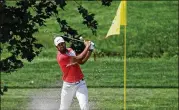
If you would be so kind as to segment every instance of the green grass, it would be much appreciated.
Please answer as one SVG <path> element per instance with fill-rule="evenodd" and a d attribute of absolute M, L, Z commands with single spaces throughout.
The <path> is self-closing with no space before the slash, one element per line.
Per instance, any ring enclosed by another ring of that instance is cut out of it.
<path fill-rule="evenodd" d="M 166 59 L 128 59 L 127 62 L 127 86 L 132 87 L 177 87 L 178 85 L 177 63 L 177 59 L 164 60 Z M 62 85 L 57 85 L 57 83 L 61 81 L 61 74 L 62 74 L 58 65 L 55 58 L 48 59 L 38 58 L 37 59 L 30 63 L 26 63 L 24 67 L 25 68 L 20 69 L 16 72 L 14 72 L 10 74 L 2 73 L 1 76 L 1 80 L 4 80 L 11 87 L 58 87 Z M 119 58 L 116 57 L 112 58 L 105 57 L 103 58 L 97 58 L 97 61 L 93 61 L 92 57 L 86 64 L 81 66 L 85 75 L 85 78 L 88 84 L 88 86 L 97 87 L 103 86 L 110 87 L 123 87 L 123 60 Z M 33 79 L 34 83 L 35 84 L 30 84 L 30 83 Z"/>
<path fill-rule="evenodd" d="M 25 108 L 27 107 L 27 103 L 31 100 L 30 99 L 29 95 L 28 95 L 31 91 L 27 89 L 28 90 L 18 89 L 9 89 L 8 92 L 7 92 L 2 96 L 1 97 L 1 110 L 25 110 Z"/>
<path fill-rule="evenodd" d="M 140 89 L 128 88 L 127 91 L 127 109 L 130 110 L 171 110 L 176 110 L 178 109 L 177 104 L 177 89 L 144 89 L 138 88 Z M 97 106 L 97 109 L 106 110 L 123 110 L 123 103 L 124 105 L 123 98 L 123 89 L 121 88 L 96 88 L 94 89 L 90 88 L 89 91 L 89 96 L 90 100 L 95 102 Z"/>
<path fill-rule="evenodd" d="M 174 110 L 177 109 L 178 74 L 177 73 L 177 59 L 167 59 L 169 60 L 161 59 L 128 59 L 127 62 L 127 107 L 130 109 L 141 110 L 146 109 L 151 110 L 155 109 L 159 110 L 168 109 Z M 98 58 L 95 63 L 92 58 L 86 64 L 82 66 L 85 76 L 86 81 L 89 89 L 89 95 L 90 101 L 95 102 L 95 107 L 98 109 L 108 109 L 115 110 L 123 108 L 123 60 L 119 58 L 106 57 L 104 58 Z M 55 87 L 60 88 L 61 84 L 61 73 L 59 68 L 55 59 L 42 58 L 38 58 L 31 63 L 26 63 L 24 67 L 18 71 L 10 74 L 1 74 L 1 80 L 6 81 L 9 87 L 18 88 L 16 87 L 26 88 L 26 87 L 30 88 Z M 24 103 L 28 103 L 29 98 L 27 93 L 34 90 L 32 89 L 21 89 L 17 91 L 13 89 L 10 89 L 10 92 L 2 97 L 2 108 L 8 108 L 10 107 L 15 109 L 18 104 Z M 22 91 L 22 95 L 14 104 L 13 99 L 15 99 L 17 94 L 21 93 Z M 7 103 L 13 103 L 12 106 L 7 106 Z M 30 80 L 34 80 L 34 84 L 30 84 Z M 26 107 L 26 104 L 23 106 Z"/>
<path fill-rule="evenodd" d="M 177 110 L 178 108 L 177 98 L 178 92 L 177 88 L 175 89 L 166 89 L 168 88 L 161 89 L 157 88 L 159 89 L 135 88 L 128 88 L 127 91 L 127 109 L 130 110 Z M 123 110 L 123 103 L 124 105 L 123 98 L 123 89 L 121 88 L 88 88 L 89 94 L 89 101 L 92 102 L 93 106 L 93 110 Z M 1 97 L 1 110 L 29 110 L 28 104 L 27 102 L 31 101 L 30 99 L 32 94 L 38 90 L 35 89 L 9 89 L 9 90 L 5 95 Z M 72 106 L 79 106 L 76 99 Z M 53 96 L 57 96 L 55 95 L 53 94 Z"/>

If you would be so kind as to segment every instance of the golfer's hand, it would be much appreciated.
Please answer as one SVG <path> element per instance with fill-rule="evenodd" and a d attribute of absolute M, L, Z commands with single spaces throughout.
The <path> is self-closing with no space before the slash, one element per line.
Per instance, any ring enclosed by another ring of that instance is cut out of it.
<path fill-rule="evenodd" d="M 84 41 L 85 46 L 90 46 L 91 45 L 91 41 Z"/>

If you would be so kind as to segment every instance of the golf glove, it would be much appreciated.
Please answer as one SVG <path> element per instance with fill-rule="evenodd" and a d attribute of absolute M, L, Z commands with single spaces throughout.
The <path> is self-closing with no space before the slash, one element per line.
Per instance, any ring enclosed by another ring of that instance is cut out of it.
<path fill-rule="evenodd" d="M 90 44 L 89 50 L 93 51 L 95 47 L 95 45 L 91 40 L 91 46 Z"/>

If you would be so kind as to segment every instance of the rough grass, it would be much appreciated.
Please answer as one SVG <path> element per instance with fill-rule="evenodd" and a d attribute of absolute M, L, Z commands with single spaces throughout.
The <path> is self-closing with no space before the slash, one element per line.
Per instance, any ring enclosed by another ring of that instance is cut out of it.
<path fill-rule="evenodd" d="M 59 107 L 59 102 L 56 102 L 56 100 L 59 100 L 60 95 L 59 88 L 57 89 L 49 89 L 48 87 L 48 93 L 45 93 L 46 89 L 9 89 L 9 91 L 5 95 L 1 97 L 1 110 L 32 110 L 32 108 L 36 109 L 37 110 L 57 110 Z M 127 88 L 127 109 L 132 110 L 178 110 L 178 106 L 177 97 L 178 92 L 177 88 L 173 89 L 161 88 L 163 89 L 157 88 L 150 89 L 144 88 Z M 88 88 L 89 94 L 89 101 L 91 105 L 92 110 L 123 110 L 123 89 L 121 88 Z M 77 100 L 75 99 L 73 104 L 72 105 L 73 110 L 78 110 L 79 106 Z M 37 91 L 41 91 L 39 92 L 37 94 Z M 48 108 L 52 108 L 53 109 L 48 109 Z M 30 102 L 33 101 L 35 102 Z"/>
<path fill-rule="evenodd" d="M 127 62 L 127 109 L 140 110 L 147 109 L 149 110 L 154 109 L 161 110 L 166 109 L 170 109 L 174 110 L 177 109 L 177 94 L 178 88 L 177 59 L 167 59 L 169 60 L 161 59 L 128 59 Z M 10 108 L 17 109 L 26 108 L 31 98 L 32 97 L 28 95 L 29 93 L 33 94 L 35 88 L 61 88 L 61 73 L 59 67 L 54 59 L 37 59 L 30 63 L 26 63 L 24 68 L 21 69 L 17 72 L 12 73 L 8 75 L 6 74 L 1 74 L 1 79 L 7 83 L 9 87 L 16 88 L 20 87 L 22 89 L 10 89 L 5 95 L 1 97 L 2 105 L 2 109 L 6 109 L 11 110 Z M 82 66 L 85 76 L 86 81 L 89 89 L 89 99 L 91 103 L 95 103 L 93 109 L 108 109 L 112 110 L 123 109 L 123 60 L 118 58 L 105 57 L 107 58 L 98 58 L 95 63 L 92 58 L 86 64 Z M 35 82 L 32 84 L 29 82 L 33 80 Z M 77 106 L 77 102 L 72 105 Z M 13 101 L 16 100 L 16 102 Z"/>
<path fill-rule="evenodd" d="M 177 80 L 178 82 L 177 65 L 177 60 L 175 59 L 166 60 L 164 59 L 128 59 L 127 62 L 127 83 L 129 87 L 177 87 L 178 85 Z M 62 85 L 60 85 L 55 84 L 60 82 L 61 78 L 61 74 L 62 74 L 58 65 L 55 58 L 51 58 L 53 59 L 37 59 L 30 63 L 26 63 L 24 67 L 16 72 L 14 72 L 11 74 L 2 73 L 1 75 L 1 79 L 7 82 L 9 86 L 14 87 L 58 87 Z M 92 57 L 86 64 L 81 66 L 85 75 L 85 78 L 88 84 L 88 86 L 95 87 L 105 86 L 110 87 L 123 87 L 123 60 L 116 57 L 115 58 L 109 57 L 110 58 L 107 57 L 103 58 L 97 58 L 97 61 L 93 61 Z M 29 82 L 34 81 L 33 85 Z"/>

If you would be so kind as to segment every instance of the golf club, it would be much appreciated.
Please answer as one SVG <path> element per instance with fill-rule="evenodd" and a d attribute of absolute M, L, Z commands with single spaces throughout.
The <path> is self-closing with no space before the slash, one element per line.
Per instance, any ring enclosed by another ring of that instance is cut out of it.
<path fill-rule="evenodd" d="M 63 37 L 73 40 L 83 43 L 85 42 L 81 41 L 84 39 L 81 37 L 80 36 L 80 40 L 72 38 L 70 38 L 66 36 L 62 36 Z M 59 35 L 55 33 L 54 34 L 54 38 L 58 36 L 60 36 L 62 35 Z"/>

